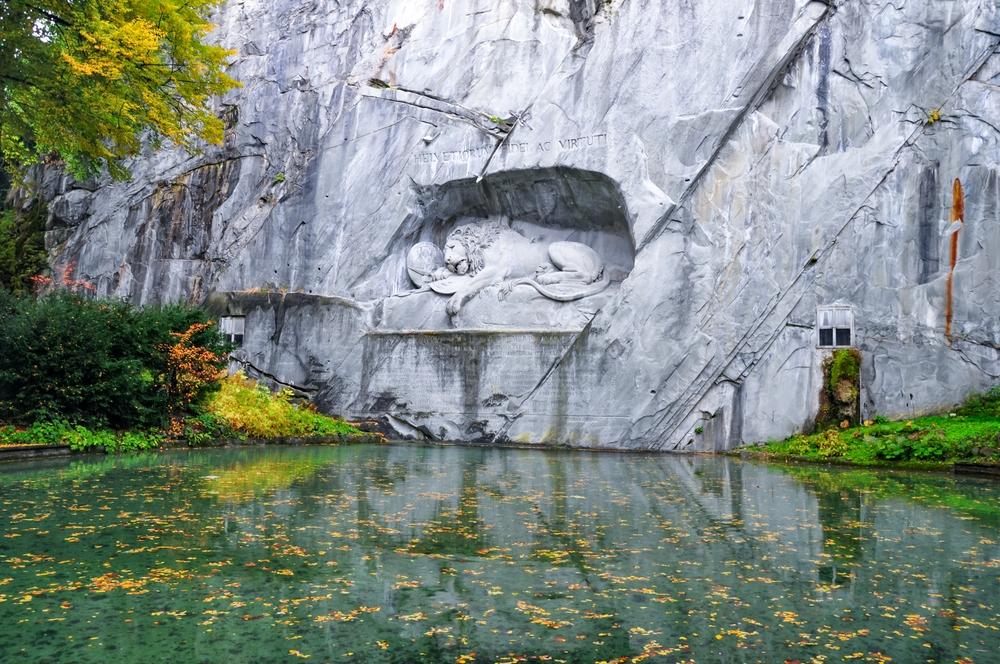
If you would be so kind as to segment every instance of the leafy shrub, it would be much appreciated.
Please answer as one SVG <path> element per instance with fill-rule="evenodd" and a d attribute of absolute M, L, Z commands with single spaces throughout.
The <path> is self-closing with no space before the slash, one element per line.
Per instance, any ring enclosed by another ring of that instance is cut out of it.
<path fill-rule="evenodd" d="M 105 429 L 90 429 L 61 420 L 35 422 L 30 428 L 18 430 L 11 426 L 0 427 L 0 444 L 17 445 L 68 445 L 75 451 L 102 450 L 112 454 L 157 448 L 162 442 L 162 437 L 157 434 L 139 431 L 116 432 Z"/>
<path fill-rule="evenodd" d="M 207 325 L 208 315 L 199 309 L 179 306 L 141 310 L 122 302 L 93 300 L 69 293 L 56 293 L 35 299 L 0 292 L 0 413 L 0 420 L 22 424 L 63 419 L 96 428 L 151 428 L 163 426 L 170 403 L 167 382 L 169 350 L 176 341 L 171 333 L 182 333 L 200 325 L 188 341 L 221 357 L 228 348 L 215 328 Z"/>
<path fill-rule="evenodd" d="M 838 349 L 832 354 L 829 372 L 829 385 L 830 389 L 835 390 L 842 381 L 856 382 L 860 371 L 860 354 L 854 349 Z"/>
<path fill-rule="evenodd" d="M 26 294 L 31 293 L 32 283 L 31 278 L 47 268 L 47 254 L 44 240 L 45 226 L 48 214 L 47 206 L 37 201 L 26 210 L 20 211 L 9 209 L 0 211 L 0 288 L 7 288 L 17 293 Z M 4 198 L 0 194 L 0 202 Z"/>
<path fill-rule="evenodd" d="M 848 448 L 847 442 L 843 440 L 839 432 L 833 429 L 829 429 L 819 437 L 817 453 L 824 458 L 829 458 L 843 456 Z"/>
<path fill-rule="evenodd" d="M 19 430 L 12 426 L 0 427 L 0 444 L 11 445 L 59 445 L 66 444 L 66 440 L 72 430 L 72 426 L 63 420 L 37 422 L 27 429 Z"/>
<path fill-rule="evenodd" d="M 126 431 L 117 436 L 115 447 L 105 447 L 105 451 L 112 453 L 126 453 L 153 449 L 157 448 L 162 444 L 163 440 L 161 435 L 153 432 L 131 431 Z"/>
<path fill-rule="evenodd" d="M 204 407 L 205 411 L 228 422 L 232 429 L 243 436 L 255 438 L 270 438 L 333 435 L 358 432 L 355 428 L 343 421 L 320 414 L 310 405 L 300 405 L 292 402 L 293 393 L 287 389 L 274 393 L 239 373 L 223 379 L 220 390 L 209 396 Z"/>
<path fill-rule="evenodd" d="M 171 333 L 175 340 L 172 344 L 164 345 L 162 349 L 166 354 L 166 366 L 160 378 L 166 395 L 169 411 L 176 416 L 187 410 L 197 401 L 213 388 L 217 388 L 225 358 L 220 354 L 195 342 L 194 338 L 211 327 L 209 323 L 195 323 L 183 332 Z"/>
<path fill-rule="evenodd" d="M 930 429 L 920 430 L 909 423 L 896 433 L 869 439 L 869 443 L 878 459 L 906 461 L 912 460 L 923 461 L 936 461 L 951 458 L 960 458 L 971 455 L 975 444 L 974 439 L 963 437 L 951 440 L 942 426 L 931 425 Z"/>
<path fill-rule="evenodd" d="M 871 437 L 866 438 L 866 442 L 870 445 L 875 458 L 887 460 L 903 460 L 909 457 L 909 450 L 904 437 L 897 435 L 887 435 L 879 438 Z"/>
<path fill-rule="evenodd" d="M 210 412 L 204 412 L 196 416 L 188 418 L 185 422 L 182 436 L 189 446 L 199 446 L 206 445 L 215 440 L 224 439 L 246 438 L 242 434 L 234 429 L 226 419 Z"/>
<path fill-rule="evenodd" d="M 983 394 L 970 397 L 956 412 L 958 414 L 973 417 L 1000 417 L 1000 386 L 996 386 Z"/>

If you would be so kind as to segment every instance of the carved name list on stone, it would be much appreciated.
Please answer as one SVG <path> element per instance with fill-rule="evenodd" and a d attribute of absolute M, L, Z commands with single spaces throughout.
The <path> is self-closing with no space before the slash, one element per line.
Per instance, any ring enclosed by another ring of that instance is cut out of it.
<path fill-rule="evenodd" d="M 408 401 L 410 409 L 456 414 L 463 412 L 470 401 L 478 403 L 491 397 L 496 401 L 530 392 L 550 364 L 565 348 L 571 337 L 562 335 L 537 337 L 529 333 L 515 334 L 485 334 L 476 336 L 442 335 L 373 336 L 368 339 L 379 356 L 387 358 L 372 374 L 369 385 L 370 394 L 392 393 L 399 387 L 398 376 L 401 370 L 407 375 L 407 382 L 415 395 L 424 395 L 426 403 L 418 396 Z M 468 372 L 470 358 L 474 358 L 475 365 L 473 373 Z M 470 384 L 464 378 L 477 375 L 479 379 Z"/>
<path fill-rule="evenodd" d="M 569 152 L 591 147 L 607 148 L 609 136 L 605 133 L 584 136 L 544 141 L 504 143 L 500 148 L 500 154 L 524 154 L 558 152 Z M 412 158 L 415 163 L 465 163 L 477 158 L 488 158 L 493 152 L 495 147 L 492 143 L 462 150 L 440 151 L 428 151 L 415 154 Z"/>

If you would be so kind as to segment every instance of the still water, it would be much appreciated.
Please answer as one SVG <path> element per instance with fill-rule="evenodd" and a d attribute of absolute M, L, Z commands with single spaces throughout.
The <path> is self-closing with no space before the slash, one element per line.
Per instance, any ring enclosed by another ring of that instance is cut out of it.
<path fill-rule="evenodd" d="M 815 661 L 1000 662 L 1000 483 L 951 476 L 759 465 L 718 458 L 573 453 L 404 446 L 350 446 L 199 451 L 0 466 L 0 662 L 32 662 L 390 662 L 639 661 L 752 662 Z"/>

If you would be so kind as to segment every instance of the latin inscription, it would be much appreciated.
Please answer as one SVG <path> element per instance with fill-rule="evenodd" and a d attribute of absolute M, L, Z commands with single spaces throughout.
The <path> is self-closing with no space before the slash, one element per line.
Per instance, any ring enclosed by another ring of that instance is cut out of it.
<path fill-rule="evenodd" d="M 589 148 L 606 148 L 608 144 L 608 137 L 606 133 L 592 135 L 536 142 L 522 142 L 504 143 L 498 151 L 498 155 L 515 154 L 541 154 L 553 152 L 569 152 Z M 478 159 L 486 159 L 493 153 L 494 147 L 491 143 L 481 146 L 461 150 L 443 151 L 431 151 L 418 153 L 413 156 L 413 160 L 417 163 L 425 164 L 430 163 L 463 163 Z"/>

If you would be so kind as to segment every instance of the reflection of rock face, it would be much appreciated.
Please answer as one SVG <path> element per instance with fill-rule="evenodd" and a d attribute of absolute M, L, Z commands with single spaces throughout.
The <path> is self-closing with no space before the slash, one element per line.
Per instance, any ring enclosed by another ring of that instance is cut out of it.
<path fill-rule="evenodd" d="M 129 631 L 123 635 L 118 621 L 95 621 L 87 629 L 120 661 L 144 660 L 151 647 L 171 648 L 178 660 L 219 661 L 253 641 L 258 660 L 277 661 L 293 645 L 313 662 L 342 660 L 346 644 L 357 662 L 549 661 L 590 662 L 781 662 L 822 652 L 878 652 L 882 661 L 996 662 L 998 527 L 1000 485 L 924 474 L 879 474 L 811 466 L 771 466 L 715 456 L 580 454 L 440 446 L 356 445 L 225 449 L 150 458 L 83 459 L 62 470 L 35 462 L 0 472 L 0 500 L 0 524 L 38 518 L 48 532 L 98 532 L 130 555 L 78 557 L 72 577 L 121 586 L 122 592 L 74 592 L 73 615 L 107 612 L 128 588 Z M 3 549 L 5 566 L 5 594 L 33 593 L 37 603 L 60 601 L 63 587 L 38 583 L 80 548 L 50 540 L 49 556 L 39 556 L 36 537 L 5 538 Z M 33 661 L 79 661 L 80 645 L 52 631 L 52 620 L 24 619 L 17 638 L 0 639 L 0 661 L 21 662 L 25 643 L 32 642 Z M 104 510 L 170 523 L 168 537 L 184 563 L 142 574 L 165 556 L 161 551 L 142 551 L 134 525 L 108 519 Z M 202 620 L 180 619 L 195 606 L 215 622 L 208 640 Z M 294 642 L 274 638 L 275 625 L 299 625 Z M 901 629 L 918 638 L 887 638 Z M 162 615 L 178 615 L 166 630 Z"/>
<path fill-rule="evenodd" d="M 229 1 L 218 11 L 219 36 L 237 55 L 231 73 L 245 84 L 225 100 L 231 125 L 225 144 L 194 157 L 166 148 L 134 161 L 132 182 L 81 188 L 53 176 L 42 189 L 55 198 L 49 240 L 57 266 L 70 262 L 105 295 L 132 297 L 141 305 L 252 289 L 289 296 L 248 299 L 246 352 L 265 375 L 312 390 L 323 407 L 356 416 L 389 415 L 436 436 L 442 428 L 464 439 L 542 441 L 627 448 L 714 449 L 792 434 L 815 417 L 822 380 L 814 326 L 817 307 L 836 303 L 853 306 L 861 351 L 861 416 L 908 414 L 945 406 L 1000 379 L 1000 232 L 1000 133 L 1000 7 L 987 0 L 881 3 L 792 1 L 767 3 L 767 11 L 735 11 L 730 0 L 687 2 L 566 0 L 463 3 L 402 0 Z M 406 255 L 420 241 L 444 248 L 448 234 L 463 223 L 503 217 L 536 244 L 579 242 L 597 252 L 612 283 L 600 294 L 566 304 L 551 300 L 529 285 L 517 285 L 501 304 L 501 284 L 488 286 L 447 316 L 449 296 L 413 291 Z M 944 335 L 948 248 L 935 226 L 951 205 L 951 182 L 958 176 L 966 187 L 966 206 L 953 281 L 953 344 Z M 393 375 L 381 352 L 402 354 L 409 347 L 427 362 Z M 480 398 L 446 414 L 435 404 L 460 402 L 458 371 Z M 931 124 L 918 105 L 941 105 L 942 121 Z M 486 395 L 494 378 L 507 399 Z M 523 365 L 531 385 L 514 380 Z M 457 341 L 453 330 L 477 330 Z"/>

